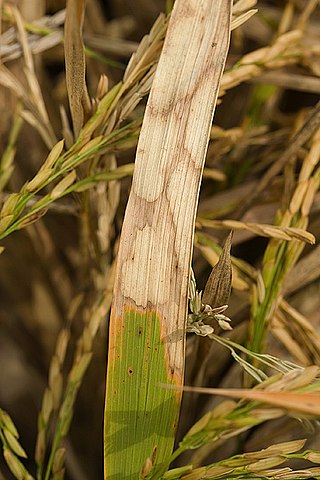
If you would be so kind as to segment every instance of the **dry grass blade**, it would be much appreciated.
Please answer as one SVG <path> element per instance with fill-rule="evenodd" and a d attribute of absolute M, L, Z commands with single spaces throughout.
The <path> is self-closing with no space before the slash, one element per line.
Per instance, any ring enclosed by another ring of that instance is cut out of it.
<path fill-rule="evenodd" d="M 64 44 L 65 48 L 66 79 L 69 102 L 73 124 L 75 138 L 77 138 L 86 118 L 89 114 L 91 109 L 89 96 L 87 91 L 85 75 L 86 71 L 84 47 L 82 37 L 82 31 L 84 18 L 85 4 L 85 0 L 69 0 L 67 4 L 65 24 L 65 40 Z"/>
<path fill-rule="evenodd" d="M 248 389 L 220 389 L 200 387 L 188 387 L 186 386 L 182 389 L 187 392 L 191 392 L 224 396 L 233 398 L 251 400 L 272 405 L 278 407 L 283 408 L 295 415 L 303 414 L 304 415 L 309 415 L 316 418 L 320 417 L 320 393 L 305 393 L 283 392 L 271 392 Z"/>
<path fill-rule="evenodd" d="M 19 35 L 25 63 L 26 75 L 30 91 L 35 101 L 39 102 L 39 111 L 41 114 L 42 118 L 48 122 L 48 118 L 46 110 L 43 102 L 41 90 L 37 80 L 35 76 L 35 70 L 33 60 L 27 41 L 23 20 L 20 13 L 18 9 L 12 6 L 12 11 L 14 18 L 16 22 L 17 28 Z"/>
<path fill-rule="evenodd" d="M 39 125 L 38 129 L 46 141 L 49 148 L 51 148 L 56 142 L 56 138 L 52 127 L 50 123 L 48 115 L 43 98 L 41 90 L 36 74 L 32 56 L 27 40 L 26 32 L 24 27 L 23 20 L 19 11 L 16 7 L 12 7 L 12 12 L 15 19 L 23 53 L 25 65 L 25 75 L 28 85 L 28 96 L 33 108 L 33 114 L 35 121 Z"/>
<path fill-rule="evenodd" d="M 2 86 L 11 90 L 15 95 L 17 97 L 21 99 L 29 106 L 30 102 L 29 100 L 28 102 L 28 95 L 25 90 L 21 83 L 18 80 L 4 65 L 0 65 L 0 82 Z"/>
<path fill-rule="evenodd" d="M 61 43 L 63 38 L 63 34 L 59 27 L 64 23 L 65 15 L 65 11 L 60 9 L 56 14 L 48 16 L 48 15 L 41 18 L 37 18 L 34 22 L 30 22 L 24 21 L 23 24 L 26 31 L 28 47 L 33 54 L 41 53 Z M 11 27 L 1 35 L 0 53 L 2 62 L 4 63 L 21 57 L 23 51 L 17 37 L 17 33 L 13 27 Z M 13 16 L 11 6 L 8 2 L 4 2 L 3 10 L 4 18 L 11 23 L 13 22 Z"/>
<path fill-rule="evenodd" d="M 205 287 L 202 299 L 204 304 L 212 306 L 213 308 L 228 304 L 228 302 L 231 290 L 232 274 L 230 253 L 232 237 L 232 231 L 228 236 L 226 240 L 217 264 L 213 268 Z"/>
<path fill-rule="evenodd" d="M 199 226 L 207 227 L 215 229 L 247 230 L 253 232 L 258 235 L 271 238 L 286 240 L 296 239 L 311 244 L 315 244 L 315 237 L 310 233 L 300 228 L 252 223 L 244 222 L 233 220 L 209 220 L 198 218 L 197 222 Z"/>
<path fill-rule="evenodd" d="M 34 70 L 33 61 L 25 39 L 25 33 L 21 16 L 17 9 L 12 6 L 12 10 L 16 19 L 17 26 L 19 30 L 24 53 L 25 65 L 24 73 L 27 81 L 27 87 L 3 64 L 0 65 L 0 84 L 7 88 L 19 99 L 28 110 L 20 113 L 22 117 L 26 119 L 31 125 L 37 129 L 46 145 L 50 150 L 56 141 L 55 135 L 47 114 L 40 87 Z"/>
<path fill-rule="evenodd" d="M 240 15 L 234 19 L 233 20 L 231 24 L 231 30 L 234 30 L 245 23 L 246 22 L 255 14 L 256 14 L 258 10 L 256 9 L 252 9 L 254 10 L 250 10 Z"/>

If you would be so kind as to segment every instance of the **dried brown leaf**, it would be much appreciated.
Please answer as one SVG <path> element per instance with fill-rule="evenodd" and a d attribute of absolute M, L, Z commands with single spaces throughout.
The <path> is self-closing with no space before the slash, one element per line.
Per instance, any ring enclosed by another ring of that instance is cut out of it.
<path fill-rule="evenodd" d="M 90 111 L 90 101 L 85 80 L 85 57 L 82 33 L 84 18 L 85 4 L 85 0 L 68 0 L 67 4 L 65 26 L 65 43 L 64 41 L 65 51 L 66 81 L 69 101 L 75 137 L 78 137 L 80 131 L 83 125 L 86 116 Z"/>
<path fill-rule="evenodd" d="M 232 236 L 232 231 L 227 238 L 218 262 L 213 268 L 205 287 L 203 295 L 203 303 L 216 307 L 227 304 L 230 295 L 232 278 L 231 258 L 230 255 Z"/>

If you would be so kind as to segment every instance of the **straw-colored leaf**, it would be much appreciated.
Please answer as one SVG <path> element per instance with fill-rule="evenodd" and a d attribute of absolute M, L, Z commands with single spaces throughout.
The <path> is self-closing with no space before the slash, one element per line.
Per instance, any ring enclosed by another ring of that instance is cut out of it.
<path fill-rule="evenodd" d="M 296 415 L 301 414 L 310 415 L 316 417 L 320 417 L 320 393 L 301 393 L 295 392 L 269 391 L 254 389 L 223 389 L 199 387 L 184 387 L 185 391 L 224 396 L 241 399 L 252 400 L 276 406 L 295 413 Z"/>
<path fill-rule="evenodd" d="M 86 86 L 85 73 L 86 69 L 85 64 L 85 57 L 82 33 L 85 9 L 85 0 L 68 0 L 67 4 L 65 24 L 65 39 L 64 43 L 65 47 L 66 79 L 69 101 L 75 137 L 78 137 L 80 131 L 83 125 L 86 116 L 90 111 L 90 101 Z"/>
<path fill-rule="evenodd" d="M 220 79 L 228 48 L 230 27 L 231 1 L 191 0 L 176 0 L 170 20 L 167 34 L 149 98 L 138 144 L 133 182 L 121 235 L 110 328 L 105 419 L 105 478 L 137 478 L 147 458 L 152 458 L 152 453 L 156 447 L 155 463 L 149 475 L 150 480 L 158 477 L 169 467 L 166 463 L 172 450 L 182 393 L 165 391 L 158 386 L 165 378 L 168 383 L 179 385 L 183 383 L 185 327 L 187 308 L 188 278 L 190 267 L 195 211 L 197 205 L 199 186 Z M 135 79 L 136 73 L 132 72 L 128 78 Z"/>
<path fill-rule="evenodd" d="M 254 15 L 259 11 L 256 9 L 252 9 L 240 15 L 239 16 L 232 20 L 231 26 L 231 30 L 234 30 L 242 25 L 246 22 Z"/>

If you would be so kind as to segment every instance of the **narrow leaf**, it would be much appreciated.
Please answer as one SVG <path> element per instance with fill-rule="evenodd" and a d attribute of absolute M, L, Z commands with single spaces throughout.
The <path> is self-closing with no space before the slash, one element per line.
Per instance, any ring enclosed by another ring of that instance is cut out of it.
<path fill-rule="evenodd" d="M 90 110 L 90 101 L 86 86 L 85 75 L 85 55 L 82 34 L 85 6 L 85 0 L 68 0 L 67 3 L 65 25 L 65 40 L 64 44 L 65 50 L 66 81 L 69 101 L 75 137 L 77 138 L 84 123 L 85 116 Z"/>
<path fill-rule="evenodd" d="M 124 220 L 120 243 L 110 324 L 105 421 L 105 479 L 134 479 L 147 469 L 148 480 L 160 478 L 167 468 L 174 441 L 181 401 L 181 391 L 171 391 L 160 387 L 161 382 L 181 386 L 183 382 L 185 354 L 185 335 L 188 295 L 188 279 L 190 268 L 195 216 L 198 199 L 199 188 L 219 85 L 228 49 L 232 0 L 176 0 L 170 20 L 167 34 L 149 98 L 138 144 L 132 187 Z"/>

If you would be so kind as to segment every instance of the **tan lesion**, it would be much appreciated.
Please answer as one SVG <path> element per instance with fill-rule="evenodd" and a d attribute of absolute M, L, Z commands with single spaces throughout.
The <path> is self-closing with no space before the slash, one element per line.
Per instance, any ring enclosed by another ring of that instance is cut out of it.
<path fill-rule="evenodd" d="M 122 293 L 122 302 L 114 305 L 119 317 L 126 308 L 131 308 L 144 314 L 151 311 L 156 312 L 161 321 L 161 341 L 165 346 L 168 375 L 174 381 L 181 380 L 183 372 L 184 326 L 186 316 L 185 307 L 186 302 L 188 270 L 185 266 L 186 261 L 185 257 L 191 247 L 188 240 L 187 250 L 181 248 L 186 242 L 183 230 L 183 216 L 179 219 L 174 216 L 177 200 L 174 195 L 178 192 L 173 175 L 171 186 L 161 198 L 151 203 L 133 195 L 131 199 L 133 204 L 128 210 L 127 214 L 139 210 L 141 214 L 137 223 L 132 219 L 130 240 L 122 244 L 122 253 L 120 258 L 124 258 L 119 274 L 117 283 Z M 185 172 L 179 170 L 179 176 Z"/>
<path fill-rule="evenodd" d="M 161 337 L 166 344 L 168 372 L 182 372 L 184 333 L 186 317 L 187 293 L 194 220 L 200 180 L 208 137 L 203 132 L 209 129 L 221 67 L 225 56 L 225 49 L 216 47 L 214 53 L 207 53 L 207 43 L 216 43 L 217 30 L 226 27 L 217 25 L 214 34 L 211 28 L 205 29 L 201 37 L 196 38 L 198 46 L 187 63 L 182 55 L 187 47 L 182 47 L 177 39 L 178 55 L 176 59 L 170 52 L 172 45 L 169 31 L 149 100 L 138 145 L 134 178 L 124 224 L 119 255 L 120 261 L 115 291 L 121 292 L 114 307 L 120 318 L 126 305 L 144 312 L 150 309 L 156 312 L 161 320 Z M 207 13 L 211 15 L 215 7 L 207 4 Z M 193 2 L 190 8 L 198 10 L 198 2 Z M 208 98 L 207 104 L 203 106 L 204 98 Z M 167 68 L 163 68 L 162 61 L 166 62 Z M 180 75 L 171 74 L 176 69 Z M 174 67 L 168 71 L 168 63 Z M 219 19 L 214 18 L 215 23 L 219 24 Z M 201 23 L 206 19 L 197 19 Z"/>
<path fill-rule="evenodd" d="M 121 290 L 124 296 L 132 299 L 136 305 L 146 308 L 149 302 L 155 306 L 162 305 L 168 302 L 170 295 L 170 281 L 174 272 L 172 272 L 172 264 L 173 260 L 176 255 L 175 250 L 174 239 L 176 228 L 172 222 L 172 216 L 167 202 L 163 205 L 164 202 L 155 202 L 154 208 L 159 210 L 162 205 L 161 211 L 161 215 L 155 213 L 151 222 L 146 221 L 140 227 L 134 226 L 132 231 L 130 244 L 128 245 L 127 254 L 121 268 Z"/>

